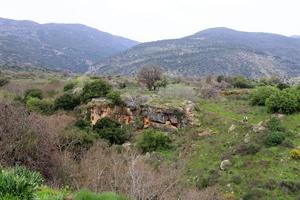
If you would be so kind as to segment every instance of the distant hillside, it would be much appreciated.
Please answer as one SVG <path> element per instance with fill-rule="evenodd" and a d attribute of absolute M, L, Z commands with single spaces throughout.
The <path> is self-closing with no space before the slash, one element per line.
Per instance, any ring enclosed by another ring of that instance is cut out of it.
<path fill-rule="evenodd" d="M 140 44 L 128 50 L 90 67 L 89 73 L 120 74 L 135 74 L 141 66 L 148 64 L 155 64 L 160 66 L 166 70 L 169 74 L 189 76 L 202 76 L 210 74 L 236 75 L 239 74 L 249 77 L 255 78 L 261 76 L 279 75 L 280 76 L 300 76 L 300 40 L 293 38 L 274 34 L 241 32 L 225 28 L 214 28 L 202 31 L 190 36 L 178 39 L 170 40 L 165 40 Z"/>
<path fill-rule="evenodd" d="M 100 61 L 101 59 L 123 51 L 137 44 L 137 42 L 132 40 L 112 35 L 81 24 L 40 24 L 30 21 L 20 21 L 0 18 L 0 65 L 10 65 L 25 66 L 46 67 L 52 69 L 62 69 L 75 72 L 85 72 L 88 68 L 88 66 Z"/>

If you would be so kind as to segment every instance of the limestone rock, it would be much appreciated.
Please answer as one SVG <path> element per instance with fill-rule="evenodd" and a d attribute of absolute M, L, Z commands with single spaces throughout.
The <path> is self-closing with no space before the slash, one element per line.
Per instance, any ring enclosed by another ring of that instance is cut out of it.
<path fill-rule="evenodd" d="M 230 160 L 223 160 L 220 165 L 220 169 L 222 170 L 226 170 L 229 169 L 229 168 L 232 164 Z"/>
<path fill-rule="evenodd" d="M 229 133 L 233 132 L 236 128 L 236 125 L 232 124 L 228 130 L 228 134 Z"/>

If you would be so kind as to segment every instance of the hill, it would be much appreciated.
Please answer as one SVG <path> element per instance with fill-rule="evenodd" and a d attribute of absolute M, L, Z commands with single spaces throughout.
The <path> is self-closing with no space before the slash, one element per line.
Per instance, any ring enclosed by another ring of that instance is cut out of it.
<path fill-rule="evenodd" d="M 289 76 L 300 76 L 300 40 L 295 38 L 275 34 L 261 33 L 241 32 L 226 28 L 215 28 L 202 31 L 190 36 L 178 39 L 166 40 L 144 43 L 136 46 L 126 51 L 105 60 L 89 68 L 89 73 L 114 74 L 123 74 L 128 75 L 135 74 L 141 66 L 149 64 L 159 65 L 170 74 L 188 76 L 201 76 L 213 74 L 234 75 L 242 75 L 253 78 L 264 76 L 277 75 L 282 77 Z"/>
<path fill-rule="evenodd" d="M 112 35 L 84 25 L 78 24 L 39 24 L 32 21 L 22 21 L 0 18 L 0 65 L 9 65 L 43 67 L 51 69 L 63 69 L 67 71 L 80 72 L 85 72 L 88 68 L 88 66 L 106 57 L 120 52 L 138 44 L 138 42 L 117 36 Z"/>

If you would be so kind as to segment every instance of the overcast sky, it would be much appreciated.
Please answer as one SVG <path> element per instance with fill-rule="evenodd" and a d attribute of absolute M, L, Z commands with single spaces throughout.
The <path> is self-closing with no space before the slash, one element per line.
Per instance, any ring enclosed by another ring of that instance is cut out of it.
<path fill-rule="evenodd" d="M 82 23 L 96 28 L 103 31 L 137 40 L 141 42 L 172 38 L 176 38 L 186 36 L 207 28 L 218 27 L 227 27 L 239 30 L 247 31 L 268 32 L 283 34 L 288 35 L 300 34 L 300 0 L 0 0 L 0 17 L 16 19 L 27 19 L 42 23 L 54 22 L 61 23 Z"/>

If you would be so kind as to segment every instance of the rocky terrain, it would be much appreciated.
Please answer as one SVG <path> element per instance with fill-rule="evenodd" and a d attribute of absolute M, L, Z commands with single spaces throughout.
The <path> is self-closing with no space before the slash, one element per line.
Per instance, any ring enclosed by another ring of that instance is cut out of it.
<path fill-rule="evenodd" d="M 0 18 L 0 66 L 6 65 L 10 66 L 37 67 L 42 67 L 50 69 L 57 69 L 74 72 L 85 72 L 91 64 L 98 62 L 103 58 L 125 50 L 139 43 L 138 42 L 117 36 L 112 35 L 84 25 L 78 24 L 39 24 L 32 21 L 20 21 Z"/>
<path fill-rule="evenodd" d="M 241 32 L 225 28 L 214 28 L 199 32 L 193 35 L 179 39 L 158 41 L 140 44 L 128 50 L 117 55 L 104 60 L 89 68 L 89 73 L 102 74 L 117 74 L 134 75 L 143 65 L 160 65 L 168 74 L 184 76 L 203 76 L 211 74 L 217 75 L 221 74 L 226 75 L 235 75 L 239 74 L 247 77 L 256 78 L 262 76 L 268 76 L 275 75 L 283 77 L 296 76 L 300 76 L 300 39 L 273 34 Z"/>

